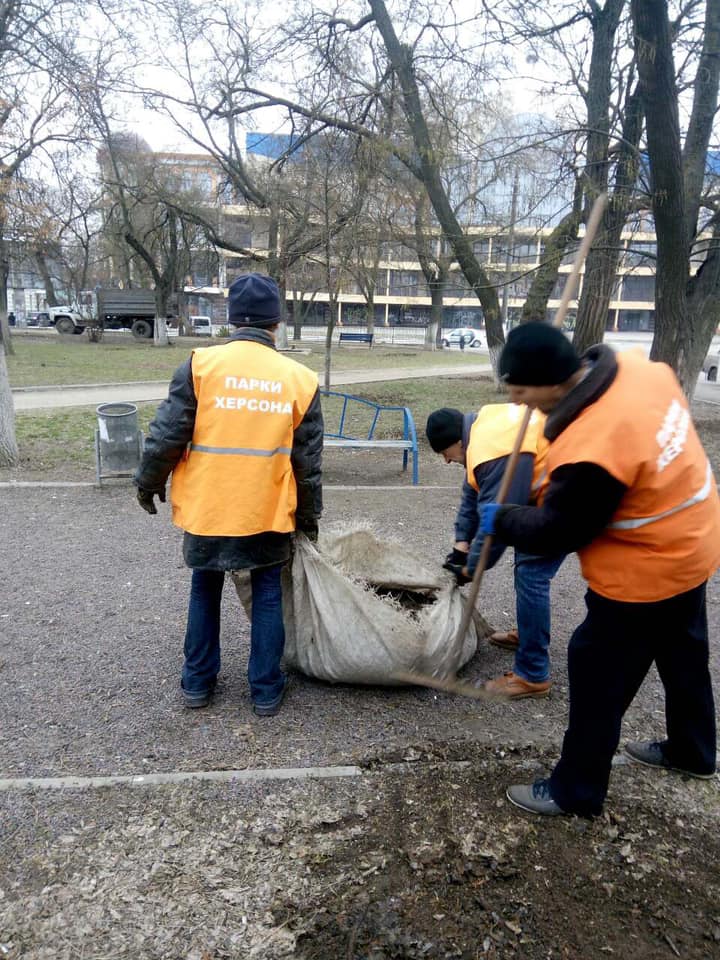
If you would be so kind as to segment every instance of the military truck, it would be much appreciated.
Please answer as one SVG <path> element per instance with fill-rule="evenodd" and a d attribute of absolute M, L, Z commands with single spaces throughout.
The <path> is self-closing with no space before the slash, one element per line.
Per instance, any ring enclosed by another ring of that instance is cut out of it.
<path fill-rule="evenodd" d="M 102 330 L 112 330 L 129 329 L 137 339 L 152 339 L 154 332 L 154 321 L 156 312 L 155 291 L 147 289 L 137 289 L 97 288 L 92 291 L 84 291 L 80 298 L 80 307 L 77 311 L 64 308 L 61 316 L 59 313 L 54 323 L 58 332 L 65 334 L 82 332 L 85 327 L 92 327 Z"/>

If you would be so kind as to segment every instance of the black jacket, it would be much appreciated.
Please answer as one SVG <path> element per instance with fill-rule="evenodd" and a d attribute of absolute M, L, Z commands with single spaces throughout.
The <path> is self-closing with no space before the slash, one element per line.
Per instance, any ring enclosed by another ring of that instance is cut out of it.
<path fill-rule="evenodd" d="M 149 428 L 141 463 L 134 477 L 135 484 L 142 489 L 154 492 L 164 490 L 168 477 L 181 458 L 193 434 L 197 406 L 192 377 L 192 357 L 175 371 L 170 385 L 168 398 L 161 403 Z M 243 569 L 284 562 L 289 558 L 291 534 L 271 532 L 241 537 L 208 537 L 185 532 L 183 548 L 186 564 L 192 568 L 219 570 Z M 291 460 L 297 487 L 296 525 L 298 530 L 313 530 L 322 512 L 321 464 L 324 428 L 319 392 L 315 393 L 303 420 L 294 432 Z M 232 340 L 251 340 L 275 350 L 274 340 L 268 332 L 259 328 L 242 327 L 234 336 Z"/>
<path fill-rule="evenodd" d="M 541 507 L 506 506 L 500 508 L 496 517 L 495 533 L 497 538 L 529 554 L 550 555 L 574 552 L 591 542 L 604 530 L 615 513 L 627 488 L 599 465 L 588 462 L 579 462 L 558 467 L 553 472 Z M 585 378 L 550 412 L 545 425 L 545 435 L 551 443 L 588 406 L 596 401 L 609 388 L 617 374 L 617 361 L 611 348 L 601 344 L 590 349 L 583 358 L 587 371 Z"/>

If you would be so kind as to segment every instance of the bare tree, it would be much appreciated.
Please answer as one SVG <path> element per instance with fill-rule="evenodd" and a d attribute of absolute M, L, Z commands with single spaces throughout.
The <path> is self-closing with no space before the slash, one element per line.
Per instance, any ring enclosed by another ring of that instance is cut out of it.
<path fill-rule="evenodd" d="M 277 170 L 311 138 L 332 127 L 373 141 L 386 158 L 399 158 L 426 186 L 437 218 L 453 246 L 456 258 L 483 305 L 492 352 L 497 353 L 503 339 L 496 292 L 475 256 L 450 203 L 441 174 L 441 156 L 424 113 L 423 98 L 432 105 L 432 93 L 421 94 L 412 47 L 400 43 L 382 2 L 370 2 L 371 13 L 354 23 L 312 10 L 271 34 L 252 33 L 252 16 L 238 18 L 234 11 L 166 0 L 159 6 L 168 17 L 185 53 L 168 64 L 182 81 L 172 94 L 155 92 L 156 100 L 176 121 L 184 134 L 217 158 L 237 192 L 260 210 L 271 209 L 271 201 L 243 153 L 237 128 L 242 118 L 275 108 L 287 113 L 291 131 L 286 155 L 276 158 Z M 265 80 L 276 82 L 281 60 L 295 79 L 295 101 L 258 86 Z M 403 120 L 399 131 L 389 139 L 385 120 L 390 113 L 397 117 L 396 103 L 401 103 Z M 358 68 L 367 61 L 362 49 L 369 36 L 371 47 L 370 78 L 363 77 Z M 191 42 L 197 43 L 198 32 L 209 54 L 205 58 L 191 55 Z M 204 76 L 191 67 L 199 60 L 214 65 Z M 307 62 L 314 70 L 299 78 L 296 64 Z M 432 76 L 429 69 L 423 72 L 423 84 L 429 87 Z M 269 256 L 269 272 L 274 272 L 272 247 Z M 291 207 L 284 206 L 285 217 L 293 216 Z"/>
<path fill-rule="evenodd" d="M 720 0 L 706 0 L 704 22 L 697 27 L 702 46 L 692 60 L 695 72 L 691 79 L 692 105 L 683 147 L 679 106 L 679 85 L 672 51 L 678 35 L 677 24 L 671 24 L 665 0 L 633 0 L 631 5 L 641 96 L 645 113 L 653 208 L 657 238 L 655 333 L 650 358 L 667 362 L 676 370 L 687 394 L 692 395 L 702 363 L 720 319 L 720 211 L 715 197 L 705 195 L 707 157 L 718 103 L 720 72 Z M 694 274 L 691 261 L 699 254 L 703 262 Z"/>
<path fill-rule="evenodd" d="M 72 0 L 3 0 L 0 4 L 0 199 L 0 380 L 0 465 L 14 465 L 18 455 L 14 426 L 14 415 L 5 356 L 12 351 L 7 315 L 7 284 L 10 266 L 8 239 L 13 233 L 14 203 L 18 177 L 33 163 L 38 164 L 57 143 L 76 138 L 76 120 L 67 91 L 68 70 L 73 56 L 72 44 L 77 32 L 72 25 L 79 9 Z"/>

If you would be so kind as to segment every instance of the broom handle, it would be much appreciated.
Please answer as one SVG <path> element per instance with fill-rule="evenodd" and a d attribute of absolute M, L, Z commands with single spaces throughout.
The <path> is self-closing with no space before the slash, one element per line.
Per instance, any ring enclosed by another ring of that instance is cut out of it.
<path fill-rule="evenodd" d="M 575 295 L 580 272 L 595 235 L 607 203 L 607 195 L 603 193 L 598 196 L 594 203 L 583 238 L 564 288 L 562 297 L 553 324 L 561 329 L 570 301 Z M 461 645 L 468 629 L 482 580 L 488 561 L 493 542 L 493 535 L 486 535 L 467 595 L 462 619 L 456 638 L 456 646 Z M 498 495 L 495 502 L 503 505 L 514 475 L 520 452 L 533 411 L 527 407 L 511 453 L 507 461 Z"/>

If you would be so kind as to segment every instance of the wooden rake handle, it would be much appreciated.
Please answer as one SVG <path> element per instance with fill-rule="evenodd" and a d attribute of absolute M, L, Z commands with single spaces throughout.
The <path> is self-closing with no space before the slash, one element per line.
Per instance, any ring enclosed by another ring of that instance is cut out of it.
<path fill-rule="evenodd" d="M 603 193 L 594 202 L 585 232 L 566 283 L 553 325 L 562 328 L 569 304 L 575 295 L 581 270 L 595 236 L 607 203 L 607 195 Z M 470 623 L 484 573 L 486 569 L 494 539 L 492 535 L 485 535 L 477 565 L 466 597 L 462 620 L 455 640 L 456 646 L 462 644 Z M 521 449 L 533 411 L 526 407 L 513 448 L 506 465 L 495 503 L 502 505 L 506 499 L 515 472 Z M 479 699 L 492 699 L 488 695 L 478 696 L 469 692 L 470 685 L 454 681 L 438 681 L 433 677 L 405 674 L 405 681 L 461 694 Z"/>
<path fill-rule="evenodd" d="M 569 304 L 576 292 L 580 271 L 588 253 L 606 206 L 607 198 L 606 194 L 601 194 L 594 203 L 585 233 L 563 291 L 563 295 L 554 320 L 553 325 L 562 328 Z M 484 573 L 486 569 L 493 542 L 492 535 L 486 535 L 467 596 L 463 615 L 456 639 L 456 645 L 461 643 L 468 629 Z M 520 452 L 533 412 L 530 408 L 526 408 L 512 451 L 506 465 L 496 501 L 500 505 L 504 503 L 514 476 Z"/>

